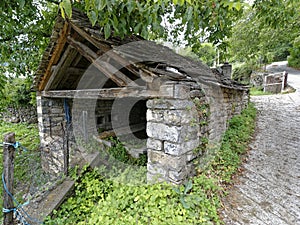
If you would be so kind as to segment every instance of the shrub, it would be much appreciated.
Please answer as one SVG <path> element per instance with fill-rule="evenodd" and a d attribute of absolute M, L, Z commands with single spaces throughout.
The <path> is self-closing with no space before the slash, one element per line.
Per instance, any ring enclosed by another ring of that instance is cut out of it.
<path fill-rule="evenodd" d="M 242 64 L 242 65 L 237 67 L 233 69 L 232 75 L 232 79 L 240 83 L 248 85 L 249 83 L 250 85 L 250 79 L 252 72 L 252 66 L 247 64 Z"/>
<path fill-rule="evenodd" d="M 292 49 L 290 51 L 290 56 L 288 58 L 288 65 L 295 68 L 300 68 L 300 37 L 299 37 L 294 40 Z"/>

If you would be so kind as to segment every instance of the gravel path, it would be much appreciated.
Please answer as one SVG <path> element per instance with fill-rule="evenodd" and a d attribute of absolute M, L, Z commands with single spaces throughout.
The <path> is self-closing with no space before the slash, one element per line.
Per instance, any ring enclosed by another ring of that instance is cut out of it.
<path fill-rule="evenodd" d="M 232 187 L 228 195 L 224 200 L 224 208 L 223 215 L 225 224 L 232 225 L 240 225 L 244 224 L 255 225 L 300 225 L 300 71 L 291 69 L 286 66 L 286 62 L 278 62 L 269 66 L 268 69 L 275 72 L 284 71 L 288 71 L 288 83 L 298 90 L 294 93 L 281 95 L 257 96 L 251 98 L 258 110 L 257 131 L 254 139 L 250 146 L 251 150 L 243 167 L 244 171 L 237 184 Z"/>

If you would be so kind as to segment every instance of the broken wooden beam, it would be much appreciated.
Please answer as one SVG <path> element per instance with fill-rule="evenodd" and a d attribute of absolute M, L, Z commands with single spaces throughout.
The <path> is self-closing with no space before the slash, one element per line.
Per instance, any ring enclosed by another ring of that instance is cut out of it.
<path fill-rule="evenodd" d="M 112 100 L 116 98 L 132 97 L 139 98 L 154 98 L 159 97 L 162 95 L 158 91 L 150 90 L 143 86 L 138 86 L 136 87 L 113 88 L 105 89 L 96 89 L 74 90 L 64 90 L 46 91 L 42 91 L 38 93 L 36 93 L 40 96 L 54 98 L 66 98 L 87 99 L 99 99 Z"/>
<path fill-rule="evenodd" d="M 88 60 L 100 71 L 119 86 L 122 87 L 129 86 L 138 86 L 133 81 L 124 74 L 110 64 L 101 60 L 101 57 L 97 55 L 94 51 L 84 44 L 80 42 L 75 40 L 71 37 L 69 36 L 67 39 L 68 43 L 78 50 L 78 52 Z"/>

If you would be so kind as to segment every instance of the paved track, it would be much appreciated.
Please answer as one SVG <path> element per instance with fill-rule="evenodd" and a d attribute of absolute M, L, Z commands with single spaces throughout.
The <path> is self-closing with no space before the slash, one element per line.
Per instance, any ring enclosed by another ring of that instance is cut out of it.
<path fill-rule="evenodd" d="M 281 95 L 257 96 L 251 98 L 258 110 L 258 115 L 256 135 L 251 145 L 251 150 L 243 167 L 245 171 L 230 191 L 228 196 L 224 200 L 224 208 L 223 215 L 225 224 L 232 225 L 240 225 L 244 224 L 255 225 L 300 225 L 300 71 L 286 67 L 286 62 L 278 62 L 268 66 L 268 70 L 276 72 L 285 71 L 289 72 L 288 79 L 288 83 L 298 90 L 294 93 Z"/>

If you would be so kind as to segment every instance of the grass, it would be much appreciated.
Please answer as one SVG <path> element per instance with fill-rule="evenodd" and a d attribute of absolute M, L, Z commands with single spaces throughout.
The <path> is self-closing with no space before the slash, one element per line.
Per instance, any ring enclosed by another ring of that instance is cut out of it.
<path fill-rule="evenodd" d="M 207 167 L 203 170 L 198 169 L 199 173 L 181 186 L 175 187 L 165 183 L 161 183 L 149 185 L 144 182 L 145 178 L 143 172 L 136 178 L 134 183 L 128 182 L 128 171 L 119 172 L 119 176 L 125 179 L 109 179 L 104 176 L 101 169 L 91 169 L 86 167 L 81 177 L 76 177 L 76 183 L 74 193 L 54 214 L 53 218 L 48 218 L 45 224 L 51 225 L 58 224 L 102 224 L 182 224 L 223 224 L 217 212 L 221 207 L 221 197 L 224 196 L 225 185 L 230 184 L 242 161 L 242 156 L 247 152 L 248 144 L 252 137 L 255 126 L 256 110 L 252 104 L 240 114 L 232 118 L 229 123 L 229 127 L 223 137 L 220 149 Z"/>
<path fill-rule="evenodd" d="M 17 149 L 15 154 L 14 175 L 14 190 L 15 196 L 20 203 L 27 201 L 31 193 L 36 191 L 38 187 L 44 184 L 47 180 L 47 178 L 43 172 L 41 168 L 41 161 L 39 147 L 39 137 L 37 125 L 32 125 L 21 123 L 16 124 L 0 121 L 0 132 L 3 138 L 5 133 L 11 132 L 15 132 L 15 140 L 19 142 L 27 150 Z M 2 149 L 1 147 L 0 162 L 0 169 L 1 175 L 3 170 L 3 163 L 2 165 L 3 158 Z M 0 190 L 2 194 L 3 191 L 3 187 L 4 186 L 0 185 Z M 0 205 L 4 204 L 1 197 L 0 199 Z"/>
<path fill-rule="evenodd" d="M 269 92 L 265 92 L 264 93 L 263 88 L 257 87 L 251 87 L 250 90 L 250 95 L 253 96 L 258 96 L 267 95 L 271 95 L 273 94 Z"/>

